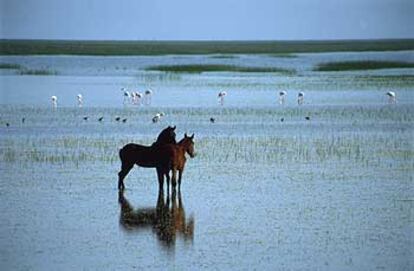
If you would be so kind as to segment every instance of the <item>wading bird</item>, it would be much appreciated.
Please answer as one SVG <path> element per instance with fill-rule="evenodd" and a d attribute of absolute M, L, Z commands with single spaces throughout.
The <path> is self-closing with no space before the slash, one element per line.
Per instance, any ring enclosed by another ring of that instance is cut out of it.
<path fill-rule="evenodd" d="M 395 92 L 391 91 L 389 91 L 385 94 L 389 97 L 389 103 L 396 103 L 396 96 Z"/>
<path fill-rule="evenodd" d="M 123 92 L 123 98 L 124 96 L 123 103 L 124 105 L 128 104 L 130 100 L 131 95 L 130 94 L 126 89 L 127 88 L 121 88 L 121 89 Z"/>
<path fill-rule="evenodd" d="M 131 94 L 133 95 L 132 99 L 132 103 L 135 105 L 140 105 L 141 103 L 142 94 L 138 92 L 132 92 Z"/>
<path fill-rule="evenodd" d="M 225 105 L 224 104 L 224 98 L 227 94 L 227 92 L 225 91 L 220 91 L 218 94 L 218 99 L 221 106 Z"/>
<path fill-rule="evenodd" d="M 298 94 L 297 101 L 298 105 L 302 105 L 304 102 L 304 92 L 299 92 Z"/>
<path fill-rule="evenodd" d="M 57 108 L 57 96 L 51 96 L 52 107 L 55 108 Z"/>
<path fill-rule="evenodd" d="M 77 97 L 78 107 L 82 107 L 83 103 L 83 96 L 80 94 L 78 94 Z"/>
<path fill-rule="evenodd" d="M 280 91 L 279 94 L 279 104 L 283 104 L 285 103 L 285 99 L 287 95 L 287 92 L 283 90 L 284 91 Z"/>
<path fill-rule="evenodd" d="M 155 123 L 159 122 L 161 119 L 165 114 L 162 112 L 155 114 L 153 118 L 152 117 L 152 122 Z"/>
<path fill-rule="evenodd" d="M 146 105 L 150 105 L 151 103 L 153 91 L 149 88 L 144 92 L 145 94 L 145 103 Z"/>

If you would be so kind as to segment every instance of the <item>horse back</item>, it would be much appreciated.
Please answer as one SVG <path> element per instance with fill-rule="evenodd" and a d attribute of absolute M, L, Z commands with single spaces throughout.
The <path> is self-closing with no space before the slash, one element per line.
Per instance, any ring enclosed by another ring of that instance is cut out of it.
<path fill-rule="evenodd" d="M 131 164 L 138 164 L 139 166 L 146 167 L 155 167 L 154 163 L 156 162 L 154 148 L 150 146 L 146 146 L 138 144 L 133 143 L 129 143 L 122 148 L 119 153 L 120 158 L 122 162 L 122 163 Z"/>

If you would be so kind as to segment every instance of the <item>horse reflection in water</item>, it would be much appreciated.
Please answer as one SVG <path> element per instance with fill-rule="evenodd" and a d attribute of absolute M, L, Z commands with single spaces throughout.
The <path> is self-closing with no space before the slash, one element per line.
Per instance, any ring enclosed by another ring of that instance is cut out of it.
<path fill-rule="evenodd" d="M 171 201 L 168 193 L 167 197 L 165 202 L 164 197 L 163 189 L 159 189 L 157 204 L 155 208 L 150 207 L 134 209 L 125 197 L 123 191 L 119 191 L 119 203 L 121 208 L 120 217 L 120 224 L 124 230 L 130 232 L 135 230 L 137 231 L 150 228 L 157 236 L 162 245 L 168 248 L 174 246 L 177 236 L 182 238 L 186 241 L 193 242 L 194 226 L 195 222 L 192 216 L 187 220 L 182 202 L 181 192 L 178 193 L 178 199 L 175 191 L 172 192 Z"/>

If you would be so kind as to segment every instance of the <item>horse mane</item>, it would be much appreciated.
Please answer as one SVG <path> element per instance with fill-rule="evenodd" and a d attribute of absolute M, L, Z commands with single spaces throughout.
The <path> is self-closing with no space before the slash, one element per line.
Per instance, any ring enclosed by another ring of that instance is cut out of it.
<path fill-rule="evenodd" d="M 171 127 L 166 127 L 158 136 L 156 142 L 153 143 L 152 146 L 156 146 L 164 144 L 176 144 L 175 133 L 172 139 L 171 130 L 172 130 L 176 129 Z"/>

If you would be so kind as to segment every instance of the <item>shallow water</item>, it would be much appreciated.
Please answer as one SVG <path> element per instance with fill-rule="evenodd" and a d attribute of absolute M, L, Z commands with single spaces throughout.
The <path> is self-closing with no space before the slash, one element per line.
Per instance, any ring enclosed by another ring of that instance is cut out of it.
<path fill-rule="evenodd" d="M 261 74 L 247 75 L 226 73 L 171 76 L 154 76 L 140 70 L 141 76 L 86 71 L 104 65 L 112 66 L 115 58 L 91 58 L 95 64 L 86 65 L 81 57 L 11 57 L 1 62 L 47 63 L 62 74 L 55 76 L 22 76 L 11 73 L 1 75 L 0 142 L 0 213 L 0 270 L 87 269 L 207 270 L 211 269 L 266 270 L 413 270 L 414 187 L 413 182 L 414 158 L 413 154 L 414 106 L 412 90 L 413 84 L 389 78 L 363 85 L 348 79 L 367 74 L 340 73 L 317 75 L 308 68 L 300 74 L 290 77 Z M 134 168 L 125 180 L 126 190 L 122 196 L 117 192 L 117 175 L 120 165 L 117 152 L 127 142 L 150 144 L 167 124 L 177 125 L 177 137 L 181 138 L 185 132 L 195 134 L 196 157 L 188 160 L 180 194 L 159 195 L 155 169 Z M 120 87 L 133 86 L 143 88 L 149 85 L 155 90 L 151 106 L 123 106 Z M 196 61 L 207 57 L 168 57 L 119 58 L 130 65 L 161 64 L 175 58 Z M 351 54 L 306 54 L 293 59 L 298 63 L 312 59 L 355 57 Z M 224 107 L 217 106 L 217 89 L 240 79 L 238 86 L 228 92 Z M 394 88 L 398 96 L 398 104 L 388 104 L 384 94 L 387 86 L 398 81 L 402 84 Z M 282 106 L 277 104 L 277 82 L 284 82 L 288 88 L 288 101 Z M 294 95 L 301 85 L 306 91 L 305 105 L 297 107 Z M 81 88 L 85 99 L 84 108 L 76 108 L 75 96 Z M 167 114 L 160 123 L 152 124 L 151 117 L 161 110 Z M 58 109 L 51 109 L 49 97 L 54 94 L 59 97 Z M 126 123 L 116 122 L 116 115 L 127 119 Z M 395 71 L 381 70 L 372 73 L 382 75 Z M 390 53 L 387 58 L 402 57 L 397 53 Z M 406 69 L 401 74 L 413 74 L 413 69 Z M 292 58 L 282 58 L 288 66 Z M 210 123 L 209 117 L 215 117 L 216 123 Z M 75 72 L 77 66 L 85 75 Z M 378 57 L 378 52 L 365 57 Z M 242 56 L 253 59 L 265 57 Z M 232 59 L 215 61 L 242 61 Z M 103 115 L 103 122 L 96 120 Z"/>

